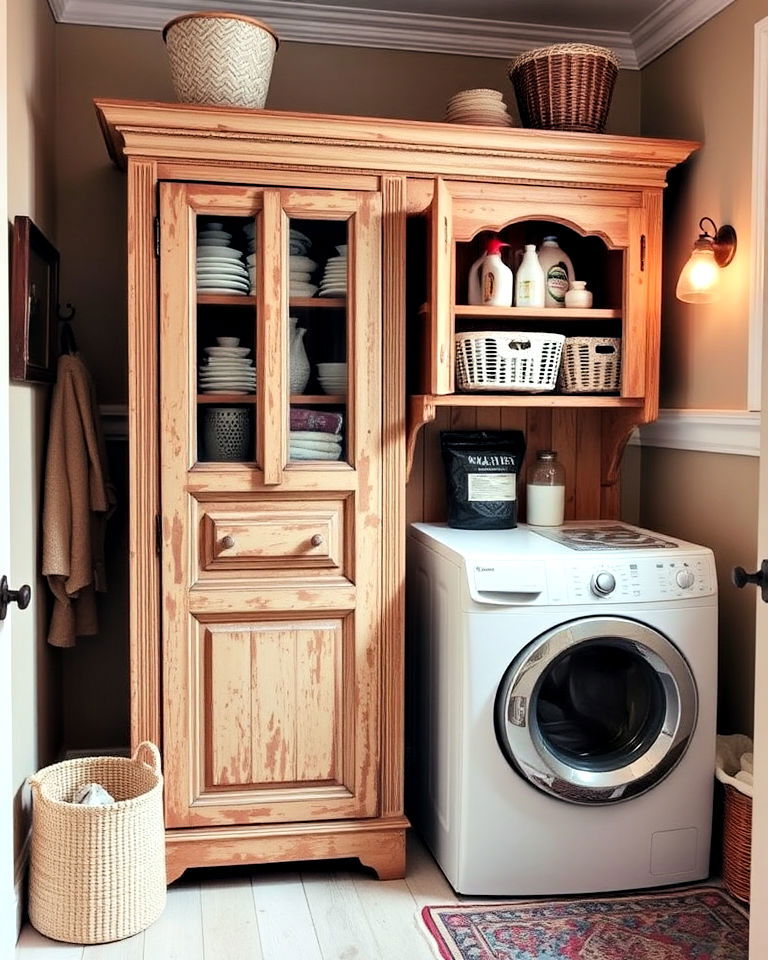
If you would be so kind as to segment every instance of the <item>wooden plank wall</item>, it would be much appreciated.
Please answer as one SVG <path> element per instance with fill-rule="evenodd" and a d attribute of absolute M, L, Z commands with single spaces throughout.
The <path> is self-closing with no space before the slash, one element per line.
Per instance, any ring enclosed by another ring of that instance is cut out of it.
<path fill-rule="evenodd" d="M 596 519 L 600 517 L 601 473 L 601 410 L 591 410 L 529 408 L 438 408 L 436 420 L 422 429 L 407 490 L 407 522 L 437 522 L 446 520 L 445 480 L 440 449 L 440 430 L 465 429 L 522 430 L 526 437 L 527 450 L 521 473 L 518 479 L 519 521 L 525 521 L 525 485 L 528 468 L 534 463 L 537 449 L 554 448 L 566 472 L 566 519 Z"/>

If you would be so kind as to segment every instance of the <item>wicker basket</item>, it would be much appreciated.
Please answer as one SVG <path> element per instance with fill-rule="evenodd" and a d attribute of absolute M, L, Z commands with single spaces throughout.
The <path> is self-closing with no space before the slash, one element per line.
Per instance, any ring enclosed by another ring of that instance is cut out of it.
<path fill-rule="evenodd" d="M 725 798 L 723 845 L 723 880 L 726 887 L 733 896 L 749 903 L 750 894 L 751 842 L 752 808 L 753 800 L 729 784 L 724 784 Z"/>
<path fill-rule="evenodd" d="M 460 390 L 498 392 L 505 391 L 542 392 L 554 389 L 556 382 L 565 337 L 561 335 L 514 331 L 486 331 L 455 334 L 457 382 Z"/>
<path fill-rule="evenodd" d="M 82 944 L 101 943 L 126 938 L 146 928 L 161 915 L 166 901 L 165 848 L 160 757 L 154 743 L 141 743 L 132 758 L 102 757 L 69 760 L 45 768 L 29 780 L 34 795 L 29 892 L 29 912 L 32 925 L 50 939 Z M 93 781 L 100 784 L 118 801 L 113 804 L 91 807 L 68 802 L 78 788 Z"/>
<path fill-rule="evenodd" d="M 263 108 L 266 100 L 278 40 L 272 29 L 262 22 L 251 17 L 220 12 L 203 12 L 184 15 L 169 22 L 163 32 L 169 56 L 172 80 L 177 97 L 181 102 L 255 108 Z"/>
<path fill-rule="evenodd" d="M 508 67 L 509 76 L 514 86 L 521 122 L 524 127 L 600 133 L 605 126 L 618 69 L 618 60 L 612 51 L 606 48 L 575 43 L 554 45 L 529 51 L 517 57 Z"/>
<path fill-rule="evenodd" d="M 578 337 L 568 337 L 565 341 L 558 384 L 558 388 L 564 393 L 601 393 L 618 391 L 620 386 L 621 342 L 620 338 Z"/>

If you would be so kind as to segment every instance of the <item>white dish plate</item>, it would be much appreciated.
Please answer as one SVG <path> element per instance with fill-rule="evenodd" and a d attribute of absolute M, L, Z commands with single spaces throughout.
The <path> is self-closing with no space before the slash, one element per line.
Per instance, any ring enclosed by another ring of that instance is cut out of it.
<path fill-rule="evenodd" d="M 198 259 L 197 264 L 197 269 L 220 269 L 226 272 L 239 272 L 247 270 L 245 264 L 240 261 L 211 257 L 207 258 Z"/>
<path fill-rule="evenodd" d="M 223 281 L 227 283 L 238 284 L 249 286 L 249 280 L 248 276 L 242 276 L 238 274 L 205 273 L 197 275 L 198 282 L 207 283 L 218 281 Z"/>
<path fill-rule="evenodd" d="M 291 283 L 289 286 L 289 295 L 292 297 L 313 297 L 319 288 L 315 284 Z"/>
<path fill-rule="evenodd" d="M 289 451 L 290 459 L 297 460 L 340 460 L 340 453 L 333 452 L 313 451 L 306 450 L 290 446 Z"/>
<path fill-rule="evenodd" d="M 289 438 L 291 442 L 295 441 L 308 440 L 341 443 L 341 435 L 318 431 L 289 431 Z M 332 438 L 336 438 L 334 441 Z"/>
<path fill-rule="evenodd" d="M 219 267 L 211 268 L 198 268 L 197 273 L 198 278 L 208 279 L 209 278 L 224 277 L 229 279 L 248 280 L 249 276 L 247 271 L 233 270 L 229 270 Z"/>
<path fill-rule="evenodd" d="M 243 255 L 241 251 L 231 247 L 219 246 L 205 246 L 198 248 L 197 253 L 198 260 L 203 259 L 207 260 L 211 259 L 240 260 Z"/>
<path fill-rule="evenodd" d="M 315 270 L 318 266 L 316 262 L 305 256 L 297 255 L 289 255 L 289 269 L 296 271 L 297 270 L 307 270 L 311 271 Z"/>
<path fill-rule="evenodd" d="M 247 395 L 255 393 L 255 390 L 243 389 L 236 389 L 232 388 L 228 389 L 210 388 L 204 388 L 199 391 L 203 394 L 230 394 Z"/>
<path fill-rule="evenodd" d="M 205 288 L 198 288 L 199 292 L 211 295 L 217 294 L 226 295 L 237 295 L 246 296 L 249 294 L 244 290 L 233 290 L 232 288 L 216 287 L 207 287 Z"/>
<path fill-rule="evenodd" d="M 215 230 L 208 228 L 204 228 L 198 231 L 198 240 L 203 238 L 208 239 L 231 240 L 233 236 L 231 233 L 221 230 Z"/>
<path fill-rule="evenodd" d="M 198 237 L 198 248 L 228 248 L 226 249 L 232 248 L 230 241 L 224 239 L 214 238 Z"/>
<path fill-rule="evenodd" d="M 247 347 L 232 347 L 210 346 L 205 348 L 205 353 L 213 357 L 245 357 L 251 352 L 251 348 Z"/>

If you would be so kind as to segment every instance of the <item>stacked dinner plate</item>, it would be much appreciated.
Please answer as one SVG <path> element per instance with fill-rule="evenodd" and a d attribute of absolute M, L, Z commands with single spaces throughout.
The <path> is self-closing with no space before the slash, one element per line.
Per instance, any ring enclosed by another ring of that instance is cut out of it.
<path fill-rule="evenodd" d="M 345 297 L 347 293 L 347 245 L 340 245 L 336 247 L 338 256 L 330 258 L 326 264 L 323 277 L 320 284 L 319 297 Z"/>
<path fill-rule="evenodd" d="M 247 295 L 250 291 L 250 282 L 248 272 L 243 261 L 243 253 L 232 245 L 232 234 L 225 230 L 222 223 L 211 221 L 199 228 L 197 239 L 197 288 L 199 292 Z"/>
<path fill-rule="evenodd" d="M 512 126 L 512 120 L 507 111 L 501 92 L 488 89 L 471 89 L 459 92 L 448 101 L 445 118 L 446 122 L 477 125 L 500 126 Z"/>
<path fill-rule="evenodd" d="M 289 455 L 292 460 L 340 460 L 342 444 L 340 436 L 318 431 L 298 431 L 290 430 L 289 435 Z"/>
<path fill-rule="evenodd" d="M 317 375 L 319 383 L 326 394 L 337 395 L 347 395 L 347 362 L 340 362 L 338 363 L 317 363 Z"/>
<path fill-rule="evenodd" d="M 231 337 L 218 337 L 216 346 L 205 347 L 206 360 L 199 368 L 199 388 L 202 393 L 250 394 L 255 392 L 256 378 L 252 360 L 248 357 L 251 348 L 239 346 L 239 338 Z"/>

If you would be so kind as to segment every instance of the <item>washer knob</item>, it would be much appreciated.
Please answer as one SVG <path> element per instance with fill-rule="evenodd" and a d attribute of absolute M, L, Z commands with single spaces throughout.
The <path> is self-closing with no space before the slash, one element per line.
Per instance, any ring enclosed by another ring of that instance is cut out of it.
<path fill-rule="evenodd" d="M 678 586 L 682 589 L 688 589 L 693 586 L 695 579 L 694 574 L 688 570 L 681 570 L 676 575 L 676 581 Z"/>
<path fill-rule="evenodd" d="M 607 596 L 612 593 L 616 586 L 616 581 L 614 575 L 606 571 L 602 571 L 592 576 L 591 586 L 592 592 L 598 596 Z"/>

